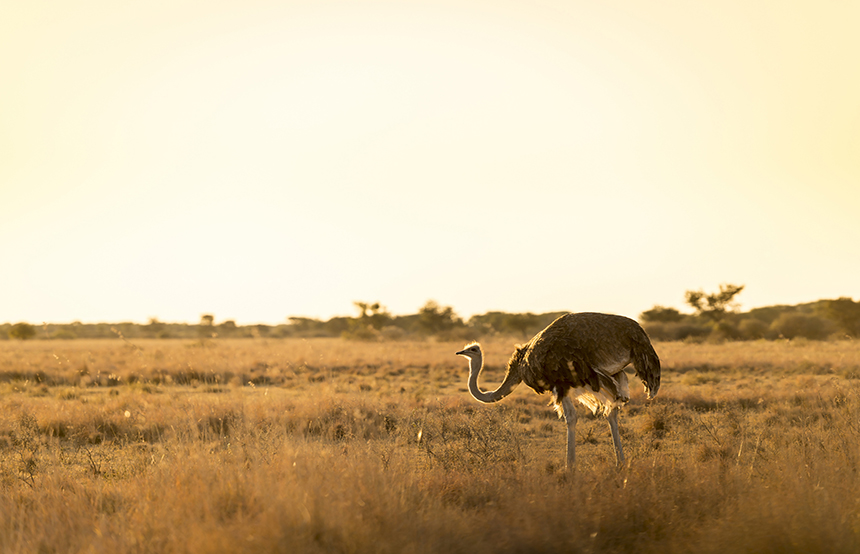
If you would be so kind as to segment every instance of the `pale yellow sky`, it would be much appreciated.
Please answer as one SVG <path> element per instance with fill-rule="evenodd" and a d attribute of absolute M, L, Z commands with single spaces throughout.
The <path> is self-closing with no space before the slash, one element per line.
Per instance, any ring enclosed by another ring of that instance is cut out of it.
<path fill-rule="evenodd" d="M 860 299 L 860 71 L 860 4 L 853 2 L 639 1 L 451 2 L 358 1 L 120 2 L 94 0 L 63 4 L 37 0 L 0 6 L 0 231 L 0 321 L 197 321 L 203 312 L 242 323 L 279 323 L 291 314 L 319 317 L 353 313 L 352 300 L 380 301 L 395 313 L 413 313 L 430 297 L 466 316 L 487 311 L 605 311 L 635 316 L 657 303 L 682 308 L 684 291 L 730 282 L 748 285 L 740 298 L 743 308 L 846 296 Z"/>

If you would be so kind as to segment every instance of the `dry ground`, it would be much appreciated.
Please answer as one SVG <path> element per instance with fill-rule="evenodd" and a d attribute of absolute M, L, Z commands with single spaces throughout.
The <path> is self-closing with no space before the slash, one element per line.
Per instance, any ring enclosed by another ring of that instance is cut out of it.
<path fill-rule="evenodd" d="M 331 339 L 140 341 L 0 342 L 0 552 L 427 552 L 859 552 L 860 542 L 860 342 L 769 342 L 710 344 L 656 343 L 665 370 L 659 397 L 647 404 L 638 383 L 620 422 L 629 464 L 616 470 L 607 423 L 580 410 L 576 473 L 563 472 L 565 429 L 542 397 L 523 387 L 497 406 L 481 406 L 466 393 L 467 362 L 452 355 L 462 344 L 430 342 L 357 343 Z M 488 355 L 484 386 L 495 388 L 514 341 L 498 339 L 483 344 Z"/>

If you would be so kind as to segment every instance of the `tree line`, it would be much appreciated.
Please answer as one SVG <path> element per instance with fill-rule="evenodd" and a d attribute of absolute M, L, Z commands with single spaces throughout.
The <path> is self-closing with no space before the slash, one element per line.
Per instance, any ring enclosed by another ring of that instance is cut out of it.
<path fill-rule="evenodd" d="M 415 314 L 394 315 L 378 302 L 354 302 L 357 316 L 338 316 L 326 320 L 296 316 L 288 317 L 286 323 L 274 325 L 239 325 L 233 320 L 217 321 L 213 314 L 203 314 L 197 324 L 162 322 L 152 317 L 147 324 L 126 322 L 89 324 L 80 322 L 36 325 L 24 322 L 13 324 L 0 324 L 0 339 L 41 339 L 64 340 L 98 338 L 113 338 L 130 339 L 145 338 L 168 339 L 172 338 L 191 339 L 234 338 L 341 337 L 352 340 L 402 340 L 434 337 L 441 340 L 471 340 L 479 336 L 508 335 L 526 339 L 566 312 L 551 312 L 543 314 L 491 312 L 474 316 L 465 321 L 449 306 L 443 306 L 430 299 Z"/>
<path fill-rule="evenodd" d="M 685 302 L 693 310 L 693 314 L 685 314 L 673 308 L 657 306 L 640 314 L 639 320 L 652 339 L 668 341 L 679 340 L 752 340 L 797 339 L 822 340 L 860 337 L 860 304 L 847 297 L 828 299 L 794 305 L 778 305 L 752 309 L 746 312 L 740 311 L 735 298 L 744 289 L 743 285 L 722 284 L 719 291 L 709 294 L 702 291 L 686 291 Z"/>
<path fill-rule="evenodd" d="M 368 341 L 421 339 L 433 337 L 439 340 L 469 340 L 501 335 L 525 341 L 565 312 L 525 313 L 487 312 L 464 320 L 451 308 L 430 300 L 414 314 L 394 315 L 378 302 L 353 302 L 357 315 L 350 317 L 334 317 L 327 320 L 295 316 L 278 325 L 237 325 L 233 319 L 217 322 L 213 314 L 203 314 L 197 324 L 162 322 L 153 317 L 146 325 L 128 322 L 88 324 L 81 323 L 33 325 L 25 322 L 0 325 L 0 339 L 41 339 L 64 340 L 94 338 L 112 338 L 129 339 L 146 338 L 169 339 L 332 337 Z M 652 339 L 665 341 L 750 340 L 796 339 L 825 340 L 860 336 L 860 303 L 846 297 L 794 305 L 779 305 L 740 311 L 736 298 L 745 286 L 725 284 L 716 292 L 686 291 L 685 302 L 693 313 L 684 313 L 672 307 L 655 306 L 639 315 L 639 320 Z"/>

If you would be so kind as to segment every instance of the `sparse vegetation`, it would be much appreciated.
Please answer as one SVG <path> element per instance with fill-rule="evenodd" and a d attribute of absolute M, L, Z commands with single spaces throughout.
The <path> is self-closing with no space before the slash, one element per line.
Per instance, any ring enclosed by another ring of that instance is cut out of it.
<path fill-rule="evenodd" d="M 687 291 L 685 296 L 687 304 L 695 310 L 695 314 L 684 314 L 673 308 L 657 306 L 640 314 L 640 320 L 652 339 L 667 341 L 683 340 L 697 342 L 705 341 L 802 339 L 817 340 L 837 340 L 860 337 L 860 303 L 848 298 L 840 298 L 836 300 L 824 300 L 792 306 L 770 306 L 741 312 L 734 298 L 743 290 L 744 286 L 724 284 L 717 293 L 707 294 L 702 291 Z"/>
<path fill-rule="evenodd" d="M 416 314 L 394 316 L 379 302 L 354 302 L 358 317 L 335 317 L 325 320 L 295 316 L 288 318 L 288 323 L 277 325 L 237 325 L 233 319 L 216 324 L 214 315 L 203 314 L 198 324 L 166 323 L 152 317 L 145 326 L 128 322 L 114 324 L 83 324 L 79 322 L 68 324 L 44 324 L 40 333 L 30 323 L 0 324 L 0 338 L 78 339 L 103 338 L 148 339 L 279 338 L 343 338 L 356 341 L 373 342 L 434 339 L 455 341 L 507 337 L 525 341 L 566 312 L 528 313 L 489 312 L 475 315 L 465 321 L 449 306 L 442 306 L 431 299 Z M 793 306 L 770 306 L 741 312 L 734 298 L 745 288 L 738 285 L 721 285 L 720 292 L 707 294 L 702 291 L 687 291 L 686 300 L 696 313 L 687 314 L 670 307 L 657 306 L 640 314 L 639 319 L 651 338 L 662 341 L 711 341 L 777 339 L 837 340 L 860 337 L 860 303 L 848 298 L 825 300 Z"/>
<path fill-rule="evenodd" d="M 336 339 L 230 339 L 10 341 L 0 343 L 0 547 L 3 552 L 590 552 L 856 552 L 860 547 L 860 345 L 853 341 L 758 341 L 723 343 L 656 343 L 665 370 L 659 397 L 647 404 L 638 388 L 620 421 L 630 463 L 611 471 L 613 453 L 605 422 L 579 410 L 577 473 L 563 473 L 563 426 L 541 396 L 520 389 L 500 405 L 480 406 L 465 393 L 466 366 L 452 354 L 463 343 L 425 341 L 359 342 Z M 488 342 L 487 383 L 498 383 L 514 341 L 500 338 Z"/>

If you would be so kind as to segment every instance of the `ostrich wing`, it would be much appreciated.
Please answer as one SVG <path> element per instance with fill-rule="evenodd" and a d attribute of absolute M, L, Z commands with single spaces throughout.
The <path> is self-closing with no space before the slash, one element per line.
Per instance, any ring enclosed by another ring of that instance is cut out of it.
<path fill-rule="evenodd" d="M 636 322 L 626 317 L 593 313 L 574 313 L 559 317 L 530 341 L 524 357 L 523 379 L 534 388 L 533 383 L 540 385 L 542 390 L 550 390 L 554 387 L 560 387 L 560 393 L 570 387 L 589 386 L 596 392 L 600 387 L 602 371 L 614 366 L 618 371 L 630 361 L 634 345 L 639 335 L 647 342 L 647 337 Z"/>
<path fill-rule="evenodd" d="M 551 333 L 545 331 L 533 339 L 524 357 L 522 375 L 525 382 L 539 392 L 555 389 L 561 394 L 565 393 L 569 388 L 589 386 L 596 392 L 600 388 L 600 374 L 596 371 L 580 341 L 574 336 Z"/>

